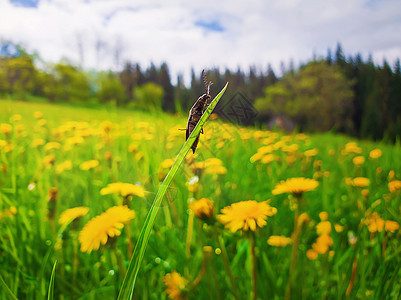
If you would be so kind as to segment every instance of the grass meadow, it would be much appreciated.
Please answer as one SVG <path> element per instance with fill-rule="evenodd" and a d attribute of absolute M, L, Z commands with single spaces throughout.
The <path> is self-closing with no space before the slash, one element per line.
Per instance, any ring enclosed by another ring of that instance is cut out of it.
<path fill-rule="evenodd" d="M 395 145 L 356 140 L 343 136 L 331 134 L 310 135 L 243 128 L 222 122 L 213 115 L 206 124 L 195 154 L 189 153 L 169 188 L 158 214 L 135 286 L 133 299 L 399 299 L 401 294 L 401 238 L 399 228 L 401 220 L 401 150 L 399 142 Z M 59 105 L 0 100 L 0 299 L 46 299 L 53 266 L 56 260 L 54 299 L 116 299 L 142 226 L 157 191 L 185 140 L 186 117 L 126 110 L 111 107 L 95 109 Z"/>

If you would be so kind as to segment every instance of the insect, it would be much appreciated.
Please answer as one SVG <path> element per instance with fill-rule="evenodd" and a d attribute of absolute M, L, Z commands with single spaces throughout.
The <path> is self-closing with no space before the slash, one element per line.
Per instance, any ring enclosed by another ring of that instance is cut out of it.
<path fill-rule="evenodd" d="M 205 71 L 203 69 L 202 74 L 202 79 L 206 89 L 206 93 L 199 97 L 192 107 L 189 113 L 189 116 L 186 128 L 186 141 L 194 129 L 209 104 L 207 103 L 211 98 L 210 93 L 210 87 L 213 83 L 211 81 L 207 82 L 206 75 Z M 194 154 L 199 141 L 200 135 L 199 133 L 190 149 L 192 149 Z M 203 127 L 200 133 L 204 134 L 203 133 Z"/>

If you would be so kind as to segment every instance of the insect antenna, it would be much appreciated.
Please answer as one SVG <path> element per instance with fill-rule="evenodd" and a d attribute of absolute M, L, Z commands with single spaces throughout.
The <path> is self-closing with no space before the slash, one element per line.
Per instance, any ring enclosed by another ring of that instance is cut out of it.
<path fill-rule="evenodd" d="M 204 84 L 205 88 L 207 94 L 210 94 L 210 86 L 214 83 L 211 81 L 207 82 L 206 73 L 204 69 L 202 71 L 202 80 Z"/>

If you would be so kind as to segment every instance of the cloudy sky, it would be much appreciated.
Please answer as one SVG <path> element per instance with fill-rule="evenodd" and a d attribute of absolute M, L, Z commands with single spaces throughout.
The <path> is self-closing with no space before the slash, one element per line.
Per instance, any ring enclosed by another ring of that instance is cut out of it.
<path fill-rule="evenodd" d="M 127 60 L 138 62 L 145 68 L 152 61 L 158 64 L 164 61 L 168 62 L 174 82 L 177 72 L 182 72 L 188 80 L 191 67 L 200 73 L 202 68 L 215 67 L 235 69 L 239 66 L 246 69 L 252 64 L 265 70 L 269 62 L 279 74 L 280 61 L 288 64 L 292 58 L 296 66 L 314 55 L 326 56 L 328 48 L 334 49 L 340 41 L 346 54 L 362 53 L 365 58 L 371 53 L 376 62 L 382 64 L 384 56 L 392 65 L 397 57 L 401 57 L 401 0 L 258 0 L 236 1 L 231 0 L 213 1 L 205 0 L 197 1 L 171 0 L 167 1 L 93 0 L 0 0 L 0 38 L 20 43 L 29 50 L 38 52 L 43 59 L 50 62 L 55 62 L 64 57 L 86 68 L 104 69 L 111 68 L 116 70 Z"/>

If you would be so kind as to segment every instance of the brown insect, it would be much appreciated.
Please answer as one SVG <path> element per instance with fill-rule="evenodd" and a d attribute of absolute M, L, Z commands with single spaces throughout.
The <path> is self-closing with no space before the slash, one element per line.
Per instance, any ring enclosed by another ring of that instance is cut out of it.
<path fill-rule="evenodd" d="M 206 89 L 206 93 L 199 97 L 192 107 L 190 111 L 188 120 L 186 128 L 186 139 L 187 139 L 196 126 L 204 112 L 208 106 L 208 102 L 211 98 L 210 93 L 210 87 L 213 83 L 211 81 L 207 83 L 206 74 L 204 70 L 202 72 L 202 79 Z M 199 133 L 191 147 L 194 154 L 198 144 L 200 135 Z M 203 133 L 203 127 L 200 133 L 204 134 Z"/>

